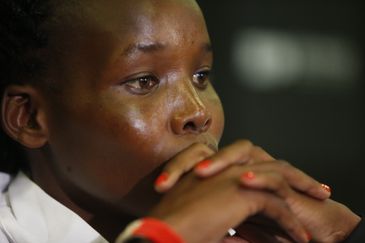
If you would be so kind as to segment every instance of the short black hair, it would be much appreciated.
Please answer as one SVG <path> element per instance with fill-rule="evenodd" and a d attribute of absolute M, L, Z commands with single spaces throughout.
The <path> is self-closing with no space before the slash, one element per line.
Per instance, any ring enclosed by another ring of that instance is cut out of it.
<path fill-rule="evenodd" d="M 46 68 L 42 58 L 38 55 L 38 51 L 47 47 L 48 39 L 48 33 L 44 27 L 51 13 L 50 0 L 0 0 L 0 85 L 1 99 L 3 99 L 4 89 L 11 84 L 21 84 L 26 81 L 35 80 L 34 77 L 40 76 L 42 71 Z M 0 170 L 9 173 L 15 173 L 21 168 L 26 168 L 25 158 L 23 150 L 19 144 L 6 135 L 2 128 L 0 131 Z"/>

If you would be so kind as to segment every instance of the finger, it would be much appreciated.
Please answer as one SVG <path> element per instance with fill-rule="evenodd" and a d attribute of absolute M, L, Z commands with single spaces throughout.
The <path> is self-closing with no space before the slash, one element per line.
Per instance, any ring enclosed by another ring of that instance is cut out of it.
<path fill-rule="evenodd" d="M 195 165 L 208 157 L 212 156 L 216 152 L 204 144 L 196 143 L 177 154 L 174 158 L 170 160 L 164 168 L 161 174 L 157 178 L 155 182 L 155 190 L 159 192 L 165 192 L 174 186 L 174 185 L 183 174 L 193 169 Z"/>
<path fill-rule="evenodd" d="M 274 172 L 283 176 L 289 185 L 291 187 L 298 191 L 320 200 L 324 200 L 329 198 L 331 194 L 329 187 L 319 182 L 308 175 L 302 171 L 294 167 L 289 163 L 285 161 L 279 160 L 271 161 L 252 164 L 248 169 L 256 173 L 261 172 Z"/>
<path fill-rule="evenodd" d="M 250 141 L 246 140 L 240 140 L 222 149 L 213 156 L 209 158 L 209 163 L 206 161 L 202 161 L 204 162 L 198 164 L 195 168 L 195 172 L 198 176 L 203 177 L 208 177 L 215 174 L 220 171 L 228 167 L 233 164 L 247 163 L 250 159 L 250 155 L 254 146 Z"/>
<path fill-rule="evenodd" d="M 253 189 L 263 190 L 267 190 L 284 199 L 284 200 L 294 192 L 292 190 L 283 176 L 274 172 L 268 171 L 270 172 L 260 172 L 248 171 L 241 174 L 240 180 L 243 186 Z"/>
<path fill-rule="evenodd" d="M 268 193 L 261 193 L 260 196 L 262 197 L 261 200 L 257 200 L 255 204 L 258 208 L 253 210 L 256 210 L 267 217 L 278 223 L 283 230 L 291 237 L 297 242 L 309 242 L 308 234 L 304 227 L 299 221 L 295 215 L 290 210 L 285 202 L 276 197 L 272 194 Z"/>
<path fill-rule="evenodd" d="M 263 214 L 266 215 L 272 219 L 280 225 L 284 231 L 286 231 L 288 235 L 292 237 L 295 241 L 300 242 L 307 242 L 310 240 L 307 232 L 303 226 L 292 212 L 291 212 L 287 206 L 280 201 L 276 201 L 274 200 L 270 201 L 266 200 L 265 203 L 266 205 L 264 209 Z M 276 203 L 278 207 L 281 203 L 283 206 L 279 207 L 279 211 L 275 205 Z"/>
<path fill-rule="evenodd" d="M 276 159 L 273 157 L 263 149 L 262 148 L 258 146 L 254 146 L 254 147 L 251 153 L 251 159 L 249 163 L 249 164 L 253 163 L 257 163 L 270 161 L 274 161 Z"/>

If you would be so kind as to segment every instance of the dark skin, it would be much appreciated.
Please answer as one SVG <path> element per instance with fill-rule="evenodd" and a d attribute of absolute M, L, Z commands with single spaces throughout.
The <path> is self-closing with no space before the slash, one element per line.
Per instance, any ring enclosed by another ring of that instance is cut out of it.
<path fill-rule="evenodd" d="M 171 23 L 170 19 L 152 11 L 150 16 L 146 16 L 149 1 L 133 2 L 133 10 L 130 1 L 114 1 L 107 6 L 96 1 L 94 6 L 90 5 L 84 13 L 79 13 L 84 21 L 73 27 L 65 21 L 63 26 L 56 26 L 53 44 L 62 50 L 56 59 L 59 63 L 51 63 L 50 77 L 57 77 L 56 84 L 57 93 L 43 93 L 44 98 L 48 101 L 44 108 L 47 118 L 49 152 L 53 160 L 51 173 L 56 173 L 59 185 L 79 204 L 83 204 L 78 198 L 80 193 L 84 194 L 88 207 L 99 207 L 91 204 L 89 199 L 98 200 L 118 209 L 124 195 L 142 178 L 180 151 L 193 143 L 199 142 L 217 146 L 223 127 L 223 116 L 220 102 L 205 73 L 212 68 L 212 54 L 210 48 L 210 41 L 199 11 L 187 11 L 168 1 L 156 2 L 156 9 L 166 12 L 174 12 L 178 21 Z M 68 35 L 60 31 L 68 28 Z M 44 181 L 37 181 L 39 185 L 44 185 Z M 191 3 L 185 8 L 193 8 Z M 166 25 L 166 29 L 157 28 Z M 167 28 L 175 31 L 167 32 Z"/>
<path fill-rule="evenodd" d="M 212 54 L 209 48 L 210 42 L 207 33 L 196 36 L 205 29 L 199 10 L 186 15 L 184 10 L 179 10 L 172 4 L 159 4 L 155 7 L 165 12 L 174 11 L 179 21 L 171 23 L 169 18 L 161 17 L 156 13 L 146 16 L 149 1 L 133 2 L 134 10 L 131 11 L 130 1 L 115 1 L 108 5 L 97 3 L 94 9 L 91 5 L 86 14 L 80 13 L 86 20 L 73 28 L 65 23 L 65 28 L 71 28 L 66 41 L 62 39 L 64 32 L 54 35 L 55 46 L 66 49 L 57 60 L 61 61 L 60 65 L 51 64 L 50 76 L 63 78 L 57 82 L 58 92 L 56 97 L 45 97 L 49 101 L 46 108 L 50 137 L 48 142 L 59 174 L 63 180 L 79 187 L 79 189 L 97 198 L 117 205 L 119 201 L 139 180 L 178 152 L 195 142 L 217 145 L 223 129 L 223 117 L 220 102 L 207 77 L 204 73 L 212 67 Z M 171 33 L 156 27 L 165 25 L 168 29 L 178 30 Z M 108 174 L 106 181 L 95 180 Z M 70 133 L 74 138 L 74 142 L 70 145 Z M 184 33 L 191 38 L 187 42 L 185 38 Z M 194 23 L 196 28 L 186 27 Z M 75 174 L 84 176 L 75 178 Z M 78 72 L 74 72 L 76 65 Z"/>
<path fill-rule="evenodd" d="M 360 218 L 345 206 L 328 198 L 331 193 L 321 184 L 285 161 L 276 160 L 261 148 L 253 145 L 250 141 L 240 140 L 216 152 L 207 157 L 211 162 L 209 166 L 200 167 L 196 166 L 194 170 L 196 176 L 207 179 L 215 177 L 221 173 L 226 174 L 228 168 L 235 167 L 235 173 L 241 173 L 239 180 L 242 184 L 241 190 L 254 189 L 273 193 L 286 202 L 286 206 L 292 210 L 304 226 L 314 242 L 343 242 L 359 222 Z M 285 225 L 279 224 L 285 231 L 281 230 L 277 225 L 283 215 L 279 214 L 274 217 L 268 212 L 269 218 L 255 217 L 249 219 L 236 227 L 238 234 L 251 242 L 293 242 L 288 235 L 290 229 Z M 170 176 L 168 180 L 156 187 L 157 191 L 164 192 L 171 190 L 181 190 L 180 184 L 174 185 L 183 171 L 187 170 L 191 164 L 182 161 L 194 161 L 194 156 L 200 155 L 197 153 L 198 145 L 179 153 L 164 169 L 164 173 L 168 172 Z M 167 199 L 171 194 L 163 199 L 172 207 L 176 203 L 182 203 Z M 266 198 L 266 202 L 273 203 L 275 198 Z M 241 207 L 247 206 L 248 198 L 246 198 L 246 203 L 242 203 Z M 287 221 L 290 217 L 286 215 L 283 220 Z M 254 205 L 262 205 L 257 200 Z M 223 212 L 228 212 L 225 204 Z M 236 215 L 240 210 L 236 209 Z M 209 226 L 214 225 L 210 222 Z"/>
<path fill-rule="evenodd" d="M 194 1 L 148 1 L 118 1 L 103 2 L 99 1 L 81 3 L 80 9 L 63 7 L 51 27 L 50 46 L 45 53 L 49 66 L 43 85 L 12 85 L 7 88 L 4 101 L 3 122 L 8 134 L 26 147 L 34 181 L 51 196 L 81 216 L 109 240 L 113 240 L 131 219 L 129 212 L 130 206 L 142 195 L 144 199 L 139 201 L 150 205 L 146 193 L 153 193 L 153 183 L 150 174 L 179 152 L 197 143 L 210 147 L 203 153 L 198 151 L 199 159 L 203 159 L 217 149 L 224 125 L 223 113 L 220 101 L 209 80 L 209 72 L 213 62 L 209 38 L 201 12 Z M 223 237 L 227 228 L 255 212 L 244 209 L 240 217 L 226 225 L 218 226 Z M 276 205 L 284 215 L 288 215 L 284 203 L 280 202 Z M 184 213 L 205 219 L 191 210 Z M 209 201 L 198 199 L 197 204 L 203 205 Z M 258 196 L 252 203 L 270 196 Z M 231 189 L 238 188 L 238 183 L 230 183 Z M 297 221 L 297 232 L 304 234 Z M 201 185 L 196 193 L 205 189 L 206 185 Z M 135 211 L 146 207 L 142 204 Z M 164 214 L 166 222 L 170 214 Z M 241 207 L 238 200 L 234 205 Z M 257 211 L 264 209 L 258 206 Z"/>
<path fill-rule="evenodd" d="M 118 212 L 118 219 L 109 221 L 117 222 L 118 233 L 123 227 L 123 222 L 119 222 L 127 201 L 123 198 L 139 181 L 180 151 L 194 143 L 204 143 L 216 149 L 223 130 L 224 122 L 223 113 L 220 101 L 209 81 L 208 73 L 212 67 L 213 60 L 210 41 L 200 10 L 193 1 L 118 1 L 106 3 L 99 1 L 81 3 L 81 11 L 76 7 L 66 8 L 59 15 L 57 22 L 51 25 L 50 47 L 45 54 L 48 58 L 49 68 L 45 80 L 53 85 L 51 92 L 48 85 L 33 87 L 9 88 L 8 93 L 34 92 L 32 103 L 38 104 L 36 122 L 42 133 L 35 141 L 29 136 L 20 142 L 28 147 L 41 149 L 28 150 L 33 180 L 48 193 L 96 226 L 103 224 L 97 222 L 96 215 L 104 215 L 107 207 L 113 213 Z M 152 183 L 148 188 L 140 188 L 140 195 L 153 188 Z M 173 14 L 174 22 L 168 14 L 161 15 L 160 11 Z"/>
<path fill-rule="evenodd" d="M 78 214 L 109 240 L 113 240 L 133 217 L 129 214 L 144 214 L 155 204 L 150 214 L 167 222 L 189 242 L 205 242 L 222 238 L 228 228 L 238 224 L 256 213 L 262 213 L 279 222 L 295 240 L 306 242 L 306 237 L 303 227 L 288 210 L 285 201 L 260 187 L 257 191 L 248 190 L 243 192 L 238 177 L 245 169 L 231 167 L 211 179 L 200 181 L 191 173 L 158 204 L 153 189 L 153 180 L 167 162 L 182 166 L 178 170 L 183 174 L 200 161 L 215 154 L 223 129 L 224 121 L 221 103 L 210 82 L 208 73 L 212 67 L 213 60 L 210 41 L 201 12 L 194 1 L 180 0 L 128 0 L 96 1 L 79 1 L 78 6 L 67 6 L 59 9 L 49 27 L 51 31 L 50 47 L 44 52 L 49 68 L 44 78 L 45 82 L 38 85 L 11 85 L 6 90 L 3 106 L 3 125 L 6 132 L 14 139 L 26 147 L 33 180 L 46 192 Z M 251 154 L 246 143 L 217 153 L 225 167 L 240 161 L 244 157 L 242 151 L 260 161 L 265 158 Z M 207 214 L 217 220 L 204 232 L 194 236 L 195 228 L 186 228 L 183 222 L 210 223 Z M 230 213 L 214 209 L 224 207 L 227 201 L 231 203 Z M 181 159 L 189 153 L 194 154 L 188 158 Z M 194 191 L 186 186 L 194 184 Z M 184 205 L 175 209 L 173 205 Z"/>

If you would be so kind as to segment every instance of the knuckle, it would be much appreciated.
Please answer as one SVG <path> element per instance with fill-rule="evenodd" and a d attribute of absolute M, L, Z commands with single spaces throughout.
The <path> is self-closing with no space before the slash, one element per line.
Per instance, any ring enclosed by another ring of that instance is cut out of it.
<path fill-rule="evenodd" d="M 262 147 L 254 145 L 253 146 L 251 150 L 251 155 L 255 157 L 260 158 L 260 161 L 263 162 L 265 161 L 261 161 L 263 157 L 267 157 L 265 155 L 267 154 L 265 150 Z"/>
<path fill-rule="evenodd" d="M 254 145 L 253 149 L 257 152 L 260 152 L 261 153 L 266 151 L 260 146 Z"/>
<path fill-rule="evenodd" d="M 234 144 L 237 144 L 238 146 L 247 147 L 245 146 L 252 147 L 253 145 L 253 144 L 250 140 L 244 139 L 240 139 L 236 140 Z"/>
<path fill-rule="evenodd" d="M 277 160 L 277 162 L 281 168 L 286 169 L 292 168 L 292 165 L 290 164 L 291 163 L 285 160 Z"/>

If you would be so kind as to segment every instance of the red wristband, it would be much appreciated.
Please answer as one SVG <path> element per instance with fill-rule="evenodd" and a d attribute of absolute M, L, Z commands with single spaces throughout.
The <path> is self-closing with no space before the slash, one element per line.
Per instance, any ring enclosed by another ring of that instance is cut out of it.
<path fill-rule="evenodd" d="M 143 218 L 140 226 L 133 231 L 132 235 L 135 236 L 146 238 L 154 243 L 183 243 L 183 241 L 180 236 L 176 233 L 165 223 L 159 220 L 152 218 Z"/>
<path fill-rule="evenodd" d="M 134 237 L 147 239 L 153 243 L 184 243 L 181 237 L 172 229 L 165 223 L 157 219 L 151 218 L 142 218 L 131 223 L 118 238 L 116 242 L 121 243 Z"/>

